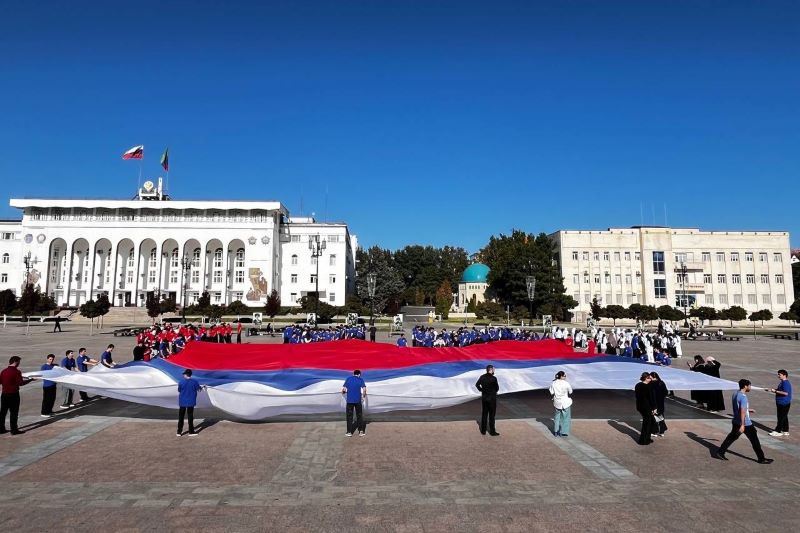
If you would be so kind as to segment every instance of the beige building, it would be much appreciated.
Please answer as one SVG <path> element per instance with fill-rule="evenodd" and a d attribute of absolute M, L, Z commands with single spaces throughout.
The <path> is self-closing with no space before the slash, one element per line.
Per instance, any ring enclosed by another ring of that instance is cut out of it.
<path fill-rule="evenodd" d="M 694 228 L 684 229 L 646 226 L 623 229 L 613 228 L 606 231 L 559 231 L 551 235 L 557 246 L 559 262 L 567 294 L 572 295 L 580 304 L 574 311 L 576 321 L 583 322 L 587 317 L 592 299 L 596 298 L 604 306 L 615 304 L 627 307 L 633 303 L 657 306 L 670 305 L 681 309 L 706 306 L 720 310 L 734 306 L 744 307 L 748 313 L 767 308 L 776 316 L 790 308 L 793 298 L 789 233 L 777 231 L 702 231 Z"/>

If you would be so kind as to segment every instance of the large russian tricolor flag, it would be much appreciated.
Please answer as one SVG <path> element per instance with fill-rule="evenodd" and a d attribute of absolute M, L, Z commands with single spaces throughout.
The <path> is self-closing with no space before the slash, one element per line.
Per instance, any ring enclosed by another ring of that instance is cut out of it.
<path fill-rule="evenodd" d="M 367 409 L 372 412 L 430 409 L 455 405 L 479 397 L 475 383 L 489 363 L 495 366 L 501 394 L 548 388 L 558 370 L 565 370 L 573 389 L 633 389 L 642 372 L 656 370 L 671 390 L 736 390 L 737 384 L 698 373 L 657 366 L 615 356 L 591 356 L 573 350 L 559 341 L 547 340 L 531 342 L 501 341 L 461 348 L 402 348 L 391 345 L 354 340 L 345 340 L 301 345 L 233 345 L 191 342 L 182 353 L 167 359 L 129 363 L 113 369 L 99 366 L 87 373 L 67 372 L 61 369 L 38 373 L 43 377 L 95 394 L 162 407 L 177 408 L 177 384 L 186 368 L 191 368 L 197 380 L 208 387 L 199 397 L 198 407 L 215 407 L 237 418 L 259 420 L 283 414 L 312 414 L 341 411 L 344 407 L 341 390 L 344 380 L 356 369 L 360 369 L 367 384 Z"/>

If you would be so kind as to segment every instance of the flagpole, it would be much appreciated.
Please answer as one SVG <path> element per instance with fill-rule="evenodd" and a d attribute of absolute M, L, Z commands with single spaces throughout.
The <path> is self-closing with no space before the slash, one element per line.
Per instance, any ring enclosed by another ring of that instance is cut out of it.
<path fill-rule="evenodd" d="M 141 188 L 142 174 L 142 168 L 143 156 L 139 161 L 139 173 L 138 178 L 137 193 L 137 195 Z"/>

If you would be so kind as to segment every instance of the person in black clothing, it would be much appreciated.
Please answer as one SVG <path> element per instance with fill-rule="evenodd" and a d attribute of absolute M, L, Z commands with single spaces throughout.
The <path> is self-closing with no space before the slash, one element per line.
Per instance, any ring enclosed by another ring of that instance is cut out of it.
<path fill-rule="evenodd" d="M 701 355 L 694 355 L 694 362 L 687 361 L 687 365 L 692 371 L 707 374 L 707 368 Z M 705 405 L 708 401 L 708 392 L 700 390 L 693 390 L 690 394 L 692 400 L 696 402 L 701 407 L 705 408 Z"/>
<path fill-rule="evenodd" d="M 57 315 L 55 318 L 55 323 L 53 333 L 57 332 L 55 331 L 62 332 L 61 325 L 61 317 Z"/>
<path fill-rule="evenodd" d="M 482 397 L 481 434 L 485 435 L 487 431 L 487 417 L 488 419 L 488 428 L 490 436 L 498 436 L 499 434 L 496 430 L 495 425 L 496 403 L 497 394 L 499 390 L 499 385 L 497 379 L 494 375 L 494 365 L 487 365 L 486 369 L 486 373 L 481 376 L 476 383 L 476 387 L 481 393 Z"/>
<path fill-rule="evenodd" d="M 725 410 L 724 396 L 721 390 L 706 391 L 707 410 L 714 412 L 720 412 Z M 705 373 L 710 376 L 717 378 L 720 378 L 720 370 L 721 364 L 712 357 L 708 356 L 705 361 Z"/>
<path fill-rule="evenodd" d="M 369 328 L 369 332 L 370 342 L 376 342 L 376 333 L 377 329 L 374 323 L 375 322 L 372 322 Z"/>
<path fill-rule="evenodd" d="M 655 428 L 655 420 L 653 415 L 656 413 L 656 408 L 654 403 L 650 385 L 652 379 L 649 372 L 643 372 L 640 378 L 640 382 L 635 386 L 636 408 L 638 412 L 642 415 L 642 426 L 638 444 L 643 445 L 647 445 L 653 442 L 651 436 Z"/>
<path fill-rule="evenodd" d="M 663 437 L 668 428 L 663 418 L 665 409 L 665 399 L 668 395 L 669 391 L 665 383 L 661 379 L 657 372 L 651 372 L 651 384 L 650 384 L 656 409 L 656 415 L 660 416 L 662 420 L 656 422 L 656 427 L 659 429 L 657 433 L 659 437 Z"/>

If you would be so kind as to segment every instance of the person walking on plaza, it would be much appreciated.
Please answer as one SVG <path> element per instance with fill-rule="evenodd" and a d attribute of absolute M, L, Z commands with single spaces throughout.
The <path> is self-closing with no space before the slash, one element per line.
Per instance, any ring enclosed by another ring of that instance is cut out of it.
<path fill-rule="evenodd" d="M 79 372 L 88 372 L 90 366 L 95 366 L 98 362 L 90 357 L 87 353 L 87 349 L 83 347 L 78 349 L 78 356 L 76 360 L 76 366 Z M 90 400 L 87 393 L 83 391 L 79 391 L 81 402 Z"/>
<path fill-rule="evenodd" d="M 660 378 L 657 372 L 651 372 L 651 382 L 650 386 L 652 391 L 656 410 L 656 422 L 657 434 L 659 437 L 663 437 L 668 428 L 665 422 L 665 399 L 669 393 L 668 387 L 666 385 Z"/>
<path fill-rule="evenodd" d="M 198 435 L 194 426 L 194 408 L 196 405 L 198 392 L 206 387 L 200 385 L 198 381 L 192 377 L 192 369 L 186 369 L 183 373 L 184 379 L 179 382 L 178 387 L 179 413 L 178 426 L 176 435 L 180 437 L 182 435 L 184 423 L 184 417 L 188 417 L 188 436 L 194 436 Z"/>
<path fill-rule="evenodd" d="M 495 422 L 497 395 L 499 388 L 498 380 L 495 376 L 495 369 L 493 365 L 487 365 L 485 374 L 481 375 L 475 386 L 481 393 L 482 409 L 480 430 L 481 434 L 485 435 L 487 431 L 487 420 L 488 422 L 488 431 L 491 436 L 500 436 L 496 429 Z"/>
<path fill-rule="evenodd" d="M 732 425 L 732 429 L 721 445 L 713 455 L 716 459 L 727 460 L 725 454 L 730 446 L 743 434 L 748 438 L 756 454 L 758 463 L 763 464 L 770 464 L 774 460 L 766 458 L 762 449 L 758 438 L 756 429 L 750 418 L 750 413 L 754 412 L 749 406 L 749 402 L 747 396 L 751 389 L 751 382 L 746 379 L 739 379 L 739 391 L 733 394 L 732 399 L 733 416 Z"/>
<path fill-rule="evenodd" d="M 569 435 L 571 423 L 571 406 L 573 401 L 570 396 L 573 392 L 571 385 L 567 382 L 565 371 L 558 371 L 550 386 L 549 391 L 555 408 L 554 421 L 554 432 L 555 436 L 567 437 Z"/>
<path fill-rule="evenodd" d="M 376 342 L 376 336 L 377 328 L 375 325 L 374 320 L 369 327 L 369 332 L 370 342 Z"/>
<path fill-rule="evenodd" d="M 346 400 L 346 436 L 351 437 L 357 429 L 360 436 L 365 436 L 365 424 L 363 416 L 362 403 L 367 395 L 366 385 L 361 376 L 361 370 L 354 370 L 353 375 L 348 377 L 345 381 L 342 388 L 342 393 Z"/>
<path fill-rule="evenodd" d="M 242 330 L 243 328 L 241 320 L 237 320 L 236 336 L 237 340 L 237 344 L 241 344 Z"/>
<path fill-rule="evenodd" d="M 46 418 L 53 417 L 53 408 L 56 400 L 57 392 L 57 385 L 55 381 L 43 380 L 42 385 L 43 399 L 42 397 L 41 416 Z M 56 357 L 53 353 L 46 356 L 46 362 L 39 368 L 43 371 L 51 370 L 57 366 L 54 362 Z"/>
<path fill-rule="evenodd" d="M 62 332 L 61 323 L 62 318 L 58 315 L 56 315 L 55 320 L 53 332 L 54 334 L 56 331 L 61 332 Z"/>
<path fill-rule="evenodd" d="M 34 380 L 31 378 L 23 378 L 22 374 L 18 368 L 22 359 L 18 356 L 12 356 L 9 360 L 9 366 L 0 372 L 0 386 L 2 386 L 2 391 L 0 394 L 0 435 L 7 432 L 5 424 L 6 414 L 10 415 L 10 431 L 12 435 L 24 434 L 24 430 L 19 430 L 18 425 L 18 418 L 20 403 L 19 387 L 23 386 Z"/>
<path fill-rule="evenodd" d="M 67 350 L 65 356 L 61 362 L 61 367 L 68 371 L 77 371 L 77 363 L 74 358 L 74 350 Z M 74 407 L 73 398 L 74 390 L 62 384 L 63 394 L 63 401 L 59 408 L 65 409 L 69 407 Z"/>
<path fill-rule="evenodd" d="M 640 382 L 635 385 L 636 410 L 642 415 L 642 426 L 638 444 L 643 445 L 648 445 L 652 443 L 652 435 L 655 429 L 655 421 L 654 416 L 656 412 L 653 396 L 650 385 L 652 379 L 649 372 L 643 372 L 640 378 Z"/>
<path fill-rule="evenodd" d="M 775 430 L 769 434 L 774 437 L 781 436 L 789 436 L 789 432 L 788 413 L 791 405 L 792 397 L 792 386 L 788 379 L 788 372 L 784 369 L 780 369 L 777 374 L 780 380 L 777 388 L 769 389 L 769 391 L 775 394 L 777 417 L 777 424 Z"/>
<path fill-rule="evenodd" d="M 724 411 L 725 407 L 723 392 L 720 390 L 713 390 L 711 391 L 706 391 L 706 400 L 708 410 L 714 413 Z M 721 365 L 714 357 L 708 356 L 705 360 L 705 373 L 711 377 L 720 378 L 720 369 Z"/>

